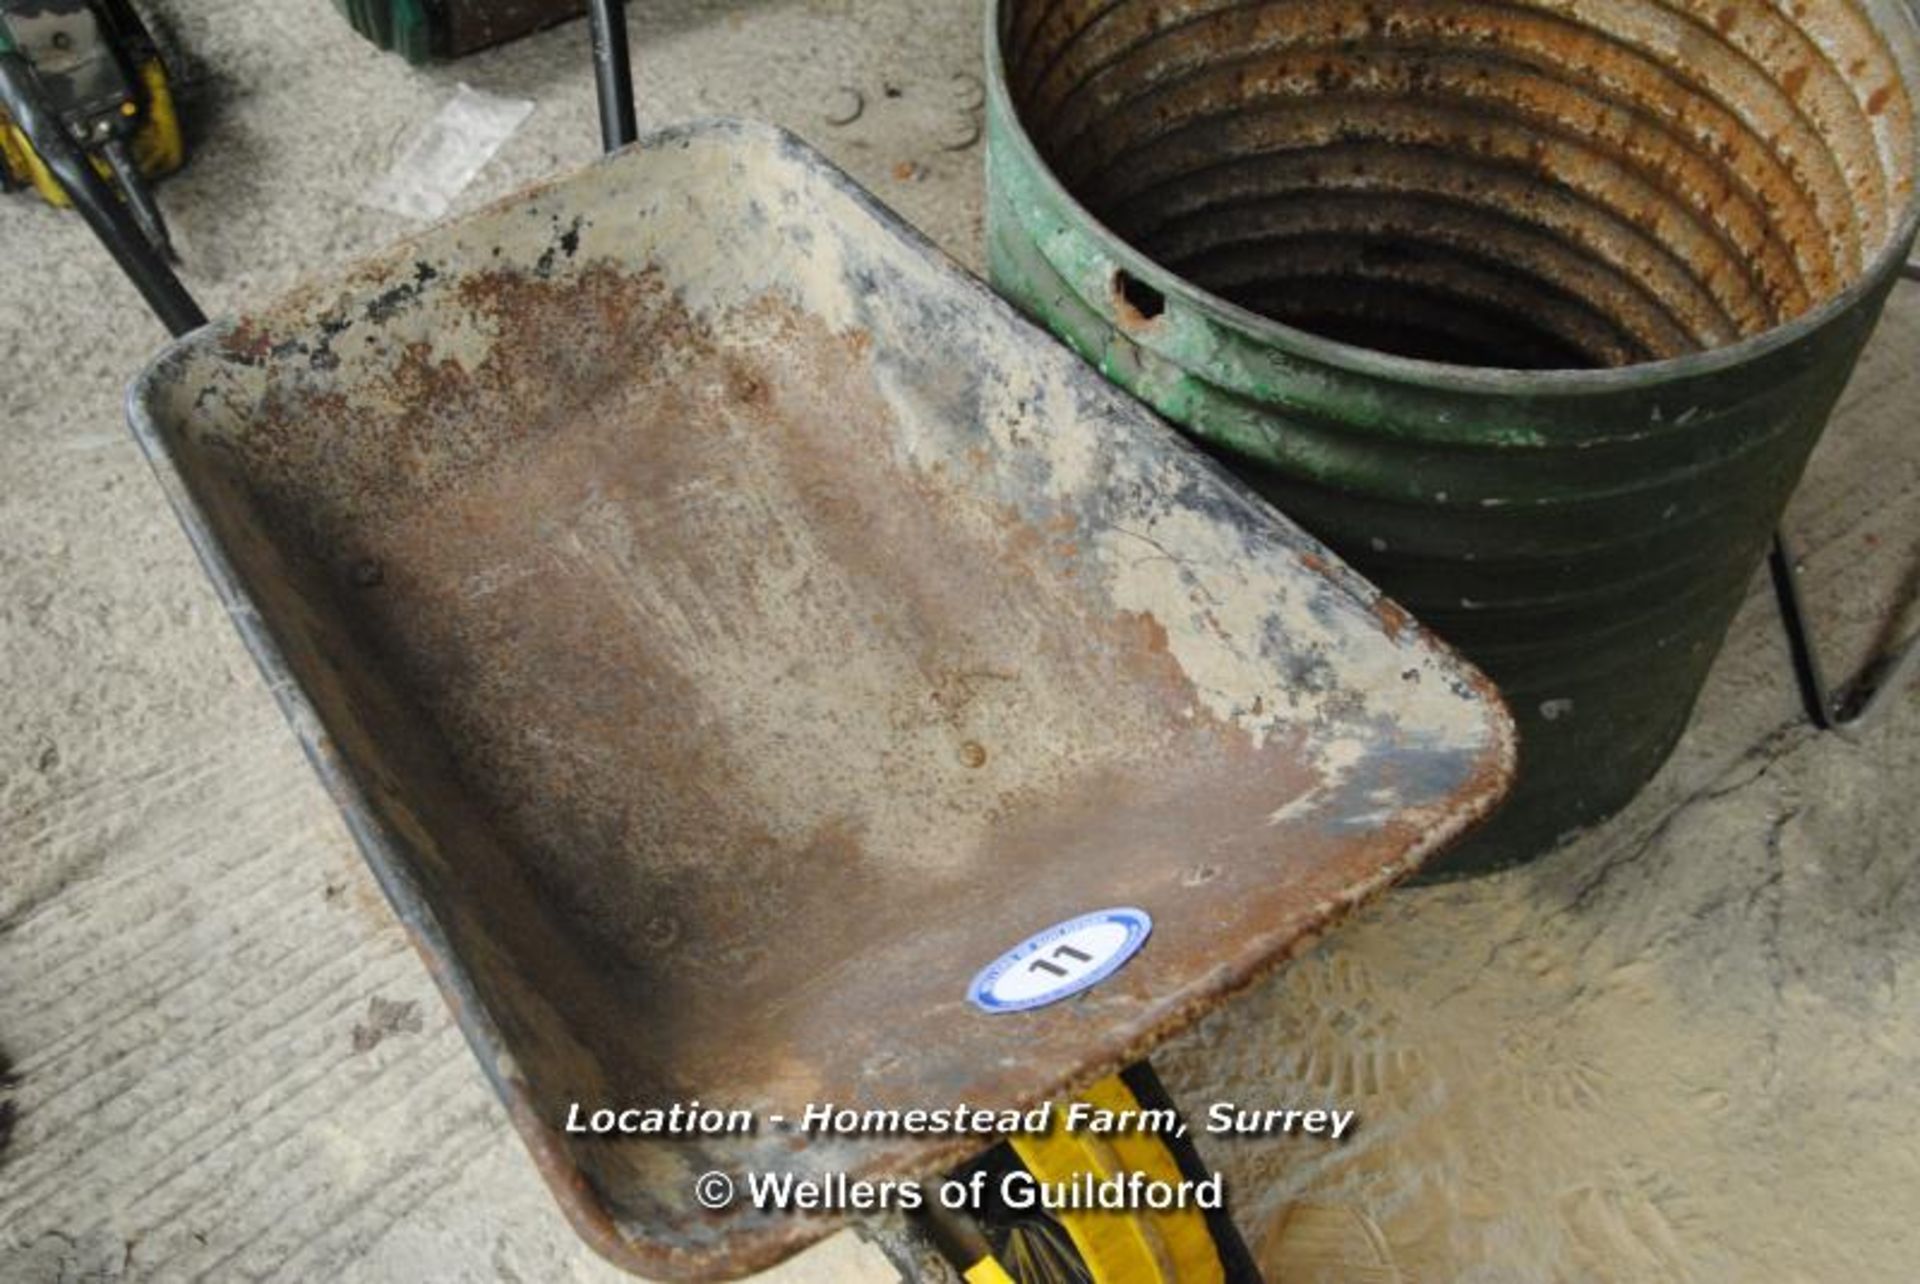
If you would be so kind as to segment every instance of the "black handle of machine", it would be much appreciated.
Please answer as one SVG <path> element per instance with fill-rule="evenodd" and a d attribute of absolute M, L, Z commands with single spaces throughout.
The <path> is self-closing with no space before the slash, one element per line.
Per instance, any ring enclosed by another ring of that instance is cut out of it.
<path fill-rule="evenodd" d="M 634 141 L 637 133 L 624 0 L 588 0 L 593 56 L 603 148 L 609 154 Z"/>
<path fill-rule="evenodd" d="M 134 214 L 100 175 L 45 100 L 31 65 L 16 52 L 0 51 L 0 104 L 27 138 L 97 236 L 170 332 L 178 337 L 205 324 L 207 318 L 144 231 Z"/>

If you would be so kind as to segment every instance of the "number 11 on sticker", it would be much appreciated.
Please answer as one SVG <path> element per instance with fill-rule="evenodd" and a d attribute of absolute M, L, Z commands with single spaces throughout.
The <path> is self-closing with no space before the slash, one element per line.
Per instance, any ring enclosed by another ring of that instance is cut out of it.
<path fill-rule="evenodd" d="M 968 993 L 972 1003 L 989 1013 L 1022 1012 L 1049 1005 L 1083 992 L 1112 975 L 1139 951 L 1152 929 L 1151 917 L 1143 910 L 1118 907 L 1086 914 L 1050 928 L 1024 941 L 984 968 L 975 978 Z"/>
<path fill-rule="evenodd" d="M 1073 975 L 1072 971 L 1056 962 L 1043 958 L 1037 958 L 1030 961 L 1028 965 L 1029 971 L 1043 971 L 1064 979 Z M 1056 946 L 1053 952 L 1054 959 L 1066 958 L 1081 964 L 1091 964 L 1095 957 L 1068 945 Z"/>

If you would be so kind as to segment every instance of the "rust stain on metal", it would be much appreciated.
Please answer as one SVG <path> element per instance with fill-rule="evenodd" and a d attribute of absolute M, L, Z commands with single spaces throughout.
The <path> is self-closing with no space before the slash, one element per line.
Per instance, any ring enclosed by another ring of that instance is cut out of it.
<path fill-rule="evenodd" d="M 1405 630 L 1414 623 L 1413 618 L 1408 612 L 1390 599 L 1382 597 L 1375 606 L 1375 613 L 1390 637 L 1398 639 Z"/>

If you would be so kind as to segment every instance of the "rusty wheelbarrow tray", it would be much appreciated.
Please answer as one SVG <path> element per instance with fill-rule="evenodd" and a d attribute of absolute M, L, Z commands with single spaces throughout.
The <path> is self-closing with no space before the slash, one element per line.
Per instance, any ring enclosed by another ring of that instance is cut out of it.
<path fill-rule="evenodd" d="M 569 1109 L 687 1102 L 794 1115 L 808 1102 L 872 1108 L 1026 1106 L 1082 1087 L 1134 1059 L 1303 947 L 1318 930 L 1461 834 L 1497 801 L 1512 767 L 1511 724 L 1487 684 L 1369 586 L 792 138 L 763 127 L 717 121 L 669 131 L 571 177 L 527 191 L 167 349 L 131 390 L 132 424 L 238 626 L 550 1185 L 580 1233 L 614 1262 L 657 1278 L 723 1278 L 765 1267 L 835 1227 L 832 1219 L 698 1208 L 691 1183 L 704 1170 L 927 1176 L 985 1144 L 965 1137 L 808 1137 L 763 1124 L 752 1136 L 586 1139 L 563 1129 Z M 1029 932 L 1118 904 L 1149 911 L 1155 934 L 1129 966 L 1070 1002 L 1008 1016 L 969 1005 L 973 975 Z"/>

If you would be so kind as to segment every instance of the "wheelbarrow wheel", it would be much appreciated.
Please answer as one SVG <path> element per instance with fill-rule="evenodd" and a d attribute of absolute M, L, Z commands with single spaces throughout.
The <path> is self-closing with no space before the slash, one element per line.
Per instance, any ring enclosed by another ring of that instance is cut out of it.
<path fill-rule="evenodd" d="M 974 1214 L 993 1256 L 981 1274 L 968 1273 L 969 1284 L 1006 1279 L 1014 1284 L 1257 1284 L 1260 1276 L 1226 1212 L 1195 1209 L 1046 1212 L 1006 1206 L 997 1196 L 1007 1175 L 1021 1170 L 1048 1186 L 1133 1172 L 1169 1184 L 1210 1175 L 1190 1140 L 1173 1134 L 1142 1131 L 1101 1135 L 1068 1132 L 1057 1123 L 1050 1133 L 1014 1136 L 963 1170 L 963 1176 L 984 1168 L 990 1176 L 983 1187 L 994 1196 Z M 1142 1063 L 1087 1090 L 1079 1099 L 1103 1111 L 1172 1110 L 1171 1101 L 1148 1064 Z"/>

